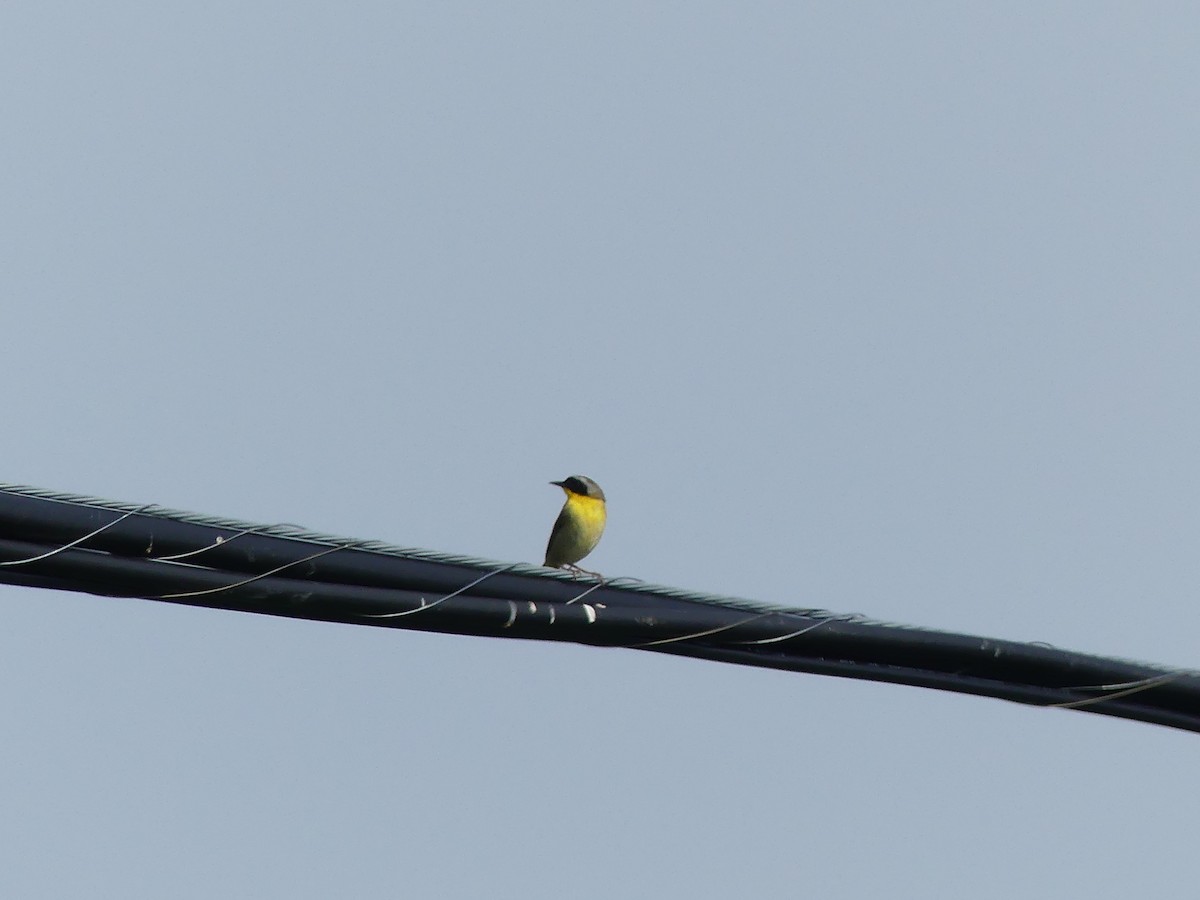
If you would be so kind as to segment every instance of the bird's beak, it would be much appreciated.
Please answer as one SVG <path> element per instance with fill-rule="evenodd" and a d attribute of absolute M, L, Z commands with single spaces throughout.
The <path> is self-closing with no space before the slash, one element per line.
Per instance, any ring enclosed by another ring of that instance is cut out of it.
<path fill-rule="evenodd" d="M 554 486 L 564 487 L 564 482 L 560 481 L 553 481 L 548 484 L 550 484 Z"/>

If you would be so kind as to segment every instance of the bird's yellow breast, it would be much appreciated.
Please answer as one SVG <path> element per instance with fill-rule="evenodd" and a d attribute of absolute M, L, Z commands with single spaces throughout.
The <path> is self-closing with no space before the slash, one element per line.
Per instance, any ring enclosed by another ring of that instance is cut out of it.
<path fill-rule="evenodd" d="M 567 507 L 583 529 L 602 528 L 606 521 L 606 504 L 603 500 L 569 492 L 566 502 Z"/>

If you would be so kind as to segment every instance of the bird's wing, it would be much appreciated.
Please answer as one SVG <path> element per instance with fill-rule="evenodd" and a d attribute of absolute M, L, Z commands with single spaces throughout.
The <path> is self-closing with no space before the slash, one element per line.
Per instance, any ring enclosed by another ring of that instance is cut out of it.
<path fill-rule="evenodd" d="M 548 541 L 545 558 L 543 565 L 554 567 L 561 565 L 561 562 L 553 562 L 551 555 L 552 548 L 555 546 L 556 540 L 560 538 L 567 527 L 570 519 L 566 505 L 565 504 L 557 518 L 553 527 Z"/>

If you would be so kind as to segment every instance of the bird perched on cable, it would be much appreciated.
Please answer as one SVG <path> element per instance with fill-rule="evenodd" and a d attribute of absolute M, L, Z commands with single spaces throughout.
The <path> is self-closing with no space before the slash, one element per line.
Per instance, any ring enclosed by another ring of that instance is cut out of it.
<path fill-rule="evenodd" d="M 600 576 L 596 573 L 580 569 L 575 563 L 587 556 L 599 542 L 606 523 L 606 500 L 602 489 L 592 480 L 584 476 L 570 476 L 564 480 L 550 483 L 562 488 L 567 497 L 552 530 L 547 547 L 544 566 L 558 568 L 564 568 L 572 572 Z"/>

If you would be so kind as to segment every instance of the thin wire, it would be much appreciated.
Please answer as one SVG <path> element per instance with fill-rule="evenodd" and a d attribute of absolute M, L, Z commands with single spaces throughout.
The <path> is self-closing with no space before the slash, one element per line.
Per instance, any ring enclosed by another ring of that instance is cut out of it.
<path fill-rule="evenodd" d="M 185 598 L 219 593 L 247 585 L 259 580 L 269 577 L 294 566 L 313 560 L 345 548 L 338 546 L 336 547 L 328 547 L 306 557 L 289 562 L 267 571 L 237 582 L 213 588 L 196 591 L 171 593 L 146 598 L 162 600 Z"/>
<path fill-rule="evenodd" d="M 223 536 L 218 535 L 213 542 L 198 549 L 170 555 L 153 557 L 149 557 L 152 561 L 163 562 L 175 562 L 198 555 L 233 541 L 240 537 L 251 534 L 261 533 L 262 528 L 246 528 L 227 538 Z"/>
<path fill-rule="evenodd" d="M 427 605 L 422 597 L 420 606 L 414 609 L 384 614 L 359 614 L 365 618 L 396 618 L 410 615 L 428 610 L 462 593 L 495 575 L 513 568 L 514 564 L 508 564 L 486 573 L 477 579 Z M 512 619 L 504 626 L 512 625 Z"/>
<path fill-rule="evenodd" d="M 116 519 L 77 539 L 40 555 L 19 560 L 0 562 L 0 567 L 5 567 L 23 565 L 46 559 L 78 545 L 92 538 L 131 516 L 149 509 L 153 508 L 153 504 L 149 504 L 142 507 L 128 511 Z"/>
<path fill-rule="evenodd" d="M 730 630 L 760 619 L 775 615 L 777 613 L 770 612 L 755 615 L 736 622 L 689 634 L 647 642 L 623 645 L 633 649 L 691 640 Z"/>
<path fill-rule="evenodd" d="M 597 584 L 593 585 L 587 589 L 581 594 L 567 601 L 565 605 L 571 605 L 581 600 L 590 593 L 602 587 L 615 587 L 624 582 L 644 585 L 646 582 L 642 579 L 630 576 L 620 576 L 620 577 L 609 579 L 600 579 Z M 601 608 L 606 608 L 601 604 L 597 604 Z"/>
<path fill-rule="evenodd" d="M 581 600 L 589 594 L 601 587 L 605 586 L 605 582 L 602 581 L 588 588 L 582 593 L 571 599 L 566 601 L 565 605 L 571 605 Z"/>
<path fill-rule="evenodd" d="M 1124 690 L 1117 690 L 1105 693 L 1100 696 L 1073 701 L 1045 704 L 1048 708 L 1078 709 L 1091 705 L 1110 701 L 1161 686 L 1184 676 L 1186 672 L 1178 671 L 1132 683 L 1125 683 L 1134 685 Z M 1076 688 L 1073 690 L 1095 690 L 1100 688 Z M 1124 685 L 1114 685 L 1111 687 L 1121 687 Z"/>
<path fill-rule="evenodd" d="M 743 641 L 730 641 L 734 644 L 745 645 L 761 645 L 782 642 L 808 633 L 832 621 L 842 621 L 839 619 L 832 618 L 818 621 L 799 630 L 776 637 Z"/>

